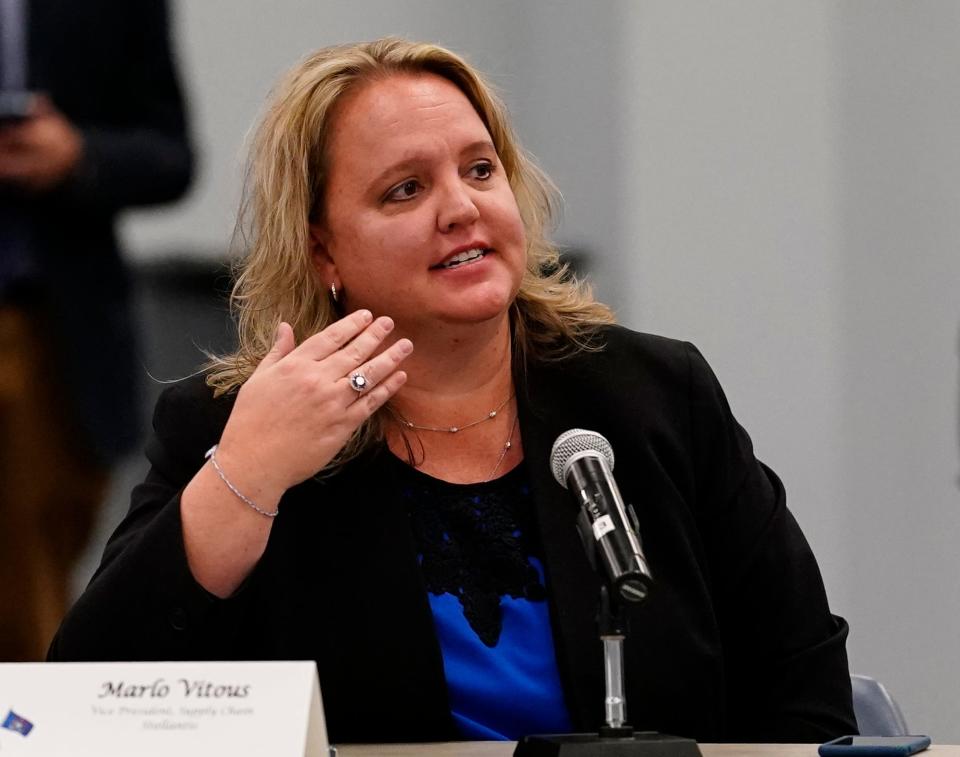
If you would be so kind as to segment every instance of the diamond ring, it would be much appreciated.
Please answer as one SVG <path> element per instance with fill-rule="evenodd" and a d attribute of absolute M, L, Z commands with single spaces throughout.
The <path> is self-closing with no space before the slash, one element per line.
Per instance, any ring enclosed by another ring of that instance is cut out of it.
<path fill-rule="evenodd" d="M 358 370 L 352 373 L 349 378 L 350 387 L 358 393 L 362 393 L 369 388 L 370 384 L 369 380 L 364 375 L 361 371 Z"/>

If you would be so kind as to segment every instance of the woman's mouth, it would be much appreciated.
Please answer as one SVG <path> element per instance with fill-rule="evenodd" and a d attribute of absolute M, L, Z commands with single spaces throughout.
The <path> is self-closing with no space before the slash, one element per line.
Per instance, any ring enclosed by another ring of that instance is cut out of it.
<path fill-rule="evenodd" d="M 463 266 L 468 265 L 481 259 L 487 254 L 492 251 L 490 248 L 474 248 L 460 253 L 439 264 L 432 267 L 435 269 L 451 269 Z"/>

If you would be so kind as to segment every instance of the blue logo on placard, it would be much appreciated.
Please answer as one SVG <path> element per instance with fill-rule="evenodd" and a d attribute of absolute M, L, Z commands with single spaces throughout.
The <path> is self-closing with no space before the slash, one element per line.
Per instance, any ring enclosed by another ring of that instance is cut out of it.
<path fill-rule="evenodd" d="M 30 733 L 34 726 L 30 721 L 16 714 L 14 711 L 10 710 L 0 727 L 7 729 L 20 734 L 25 737 Z"/>

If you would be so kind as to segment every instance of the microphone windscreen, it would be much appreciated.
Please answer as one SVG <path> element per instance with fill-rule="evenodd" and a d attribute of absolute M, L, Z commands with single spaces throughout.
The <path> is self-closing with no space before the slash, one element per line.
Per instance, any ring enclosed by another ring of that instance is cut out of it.
<path fill-rule="evenodd" d="M 550 459 L 551 470 L 558 483 L 565 488 L 567 487 L 567 475 L 569 471 L 569 467 L 575 460 L 587 456 L 603 457 L 606 461 L 609 469 L 612 473 L 614 466 L 614 455 L 612 447 L 607 439 L 597 432 L 581 429 L 570 429 L 559 436 L 553 444 Z"/>

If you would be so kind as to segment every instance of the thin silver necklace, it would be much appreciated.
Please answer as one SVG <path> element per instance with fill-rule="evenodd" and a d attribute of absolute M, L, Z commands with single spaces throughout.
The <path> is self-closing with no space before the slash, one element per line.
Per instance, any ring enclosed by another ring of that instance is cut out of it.
<path fill-rule="evenodd" d="M 501 450 L 495 465 L 483 483 L 491 481 L 499 469 L 507 453 L 512 447 L 512 440 L 518 424 L 519 414 L 516 414 L 510 428 L 509 435 Z"/>
<path fill-rule="evenodd" d="M 457 426 L 433 426 L 417 424 L 407 419 L 395 409 L 391 408 L 392 411 L 402 425 L 409 429 L 437 432 L 456 433 L 494 419 L 498 414 L 510 401 L 515 396 L 512 392 L 502 403 L 483 417 L 479 419 L 463 425 Z"/>

